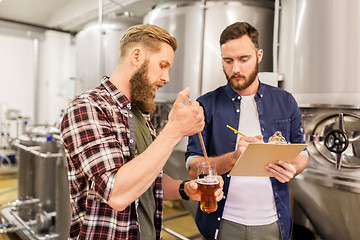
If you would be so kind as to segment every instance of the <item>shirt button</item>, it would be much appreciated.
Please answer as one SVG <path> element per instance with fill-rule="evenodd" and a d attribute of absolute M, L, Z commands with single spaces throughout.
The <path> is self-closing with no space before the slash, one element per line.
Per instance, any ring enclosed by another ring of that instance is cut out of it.
<path fill-rule="evenodd" d="M 219 221 L 222 219 L 219 217 L 216 219 Z"/>
<path fill-rule="evenodd" d="M 132 139 L 130 139 L 130 143 L 133 143 L 135 141 Z"/>
<path fill-rule="evenodd" d="M 240 96 L 238 96 L 237 99 L 240 99 Z"/>
<path fill-rule="evenodd" d="M 232 98 L 232 101 L 235 101 L 235 98 Z"/>
<path fill-rule="evenodd" d="M 237 110 L 235 111 L 239 113 L 241 111 L 239 109 L 235 109 Z"/>
<path fill-rule="evenodd" d="M 131 104 L 129 102 L 127 105 L 127 108 L 131 109 Z"/>
<path fill-rule="evenodd" d="M 281 214 L 279 212 L 278 217 L 281 218 Z"/>
<path fill-rule="evenodd" d="M 262 132 L 263 131 L 266 129 L 262 128 Z"/>

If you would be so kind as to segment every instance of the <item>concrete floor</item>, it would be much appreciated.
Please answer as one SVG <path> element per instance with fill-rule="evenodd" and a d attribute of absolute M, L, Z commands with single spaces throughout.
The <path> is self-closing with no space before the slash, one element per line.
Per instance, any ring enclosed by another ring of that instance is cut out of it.
<path fill-rule="evenodd" d="M 193 218 L 189 213 L 184 207 L 181 201 L 165 201 L 164 204 L 163 230 L 162 233 L 164 240 L 168 240 L 187 239 L 201 240 L 201 236 L 197 228 Z M 176 237 L 176 234 L 171 234 L 172 230 L 173 231 L 182 235 L 182 237 L 180 236 Z"/>

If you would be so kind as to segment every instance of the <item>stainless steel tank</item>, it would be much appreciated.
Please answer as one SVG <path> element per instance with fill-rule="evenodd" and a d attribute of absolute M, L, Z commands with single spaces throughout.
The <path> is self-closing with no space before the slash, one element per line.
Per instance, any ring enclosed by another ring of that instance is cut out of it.
<path fill-rule="evenodd" d="M 298 225 L 312 229 L 325 240 L 348 239 L 358 239 L 360 229 L 356 226 L 360 218 L 357 212 L 360 201 L 360 108 L 329 107 L 320 106 L 316 107 L 301 107 L 303 118 L 304 132 L 308 145 L 308 149 L 310 160 L 308 167 L 303 172 L 290 182 L 290 191 L 293 198 L 295 207 L 300 209 L 294 213 L 294 222 Z M 307 224 L 308 220 L 311 225 Z"/>
<path fill-rule="evenodd" d="M 35 156 L 33 155 L 28 151 L 22 148 L 17 148 L 16 155 L 16 160 L 17 158 L 19 162 L 19 166 L 18 189 L 18 195 L 19 199 L 25 199 L 30 196 L 34 196 L 34 160 Z M 33 147 L 38 148 L 38 143 L 35 141 L 27 137 L 25 138 L 19 138 L 19 140 L 20 144 L 25 146 L 28 147 Z"/>
<path fill-rule="evenodd" d="M 25 239 L 57 239 L 67 239 L 70 223 L 70 203 L 69 188 L 67 176 L 67 168 L 64 150 L 59 137 L 59 130 L 52 127 L 40 126 L 32 129 L 25 135 L 14 141 L 13 145 L 17 148 L 19 160 L 22 164 L 19 168 L 19 199 L 8 207 L 3 209 L 2 214 L 10 222 L 16 227 L 29 229 L 29 231 L 19 232 L 20 236 Z"/>
<path fill-rule="evenodd" d="M 68 239 L 70 227 L 71 217 L 70 195 L 68 178 L 67 163 L 63 146 L 60 149 L 62 156 L 57 159 L 56 166 L 56 190 L 55 194 L 56 204 L 56 217 L 55 228 L 56 232 L 59 236 L 58 239 Z M 60 141 L 57 143 L 60 144 Z"/>
<path fill-rule="evenodd" d="M 227 26 L 238 21 L 248 21 L 260 31 L 259 43 L 260 47 L 264 49 L 264 58 L 259 67 L 262 72 L 272 71 L 272 47 L 274 12 L 274 1 L 268 0 L 261 0 L 255 1 L 241 0 L 239 1 L 169 1 L 158 5 L 144 17 L 144 23 L 154 24 L 164 28 L 171 34 L 176 37 L 179 43 L 179 47 L 175 55 L 174 64 L 170 74 L 170 82 L 163 88 L 158 90 L 156 98 L 157 102 L 167 102 L 175 100 L 178 92 L 188 86 L 191 88 L 190 98 L 195 99 L 200 95 L 227 83 L 222 68 L 219 41 L 220 35 L 223 29 Z"/>
<path fill-rule="evenodd" d="M 359 26 L 360 2 L 356 0 L 343 1 L 341 0 L 319 0 L 315 1 L 309 0 L 281 0 L 279 41 L 279 55 L 278 72 L 284 76 L 284 82 L 283 87 L 293 93 L 296 99 L 300 105 L 309 104 L 350 105 L 360 105 L 360 73 L 359 68 L 360 44 L 360 30 Z"/>
<path fill-rule="evenodd" d="M 142 21 L 134 17 L 121 16 L 115 19 L 106 19 L 101 23 L 97 22 L 93 22 L 89 24 L 81 31 L 76 36 L 76 82 L 75 86 L 77 95 L 99 85 L 101 78 L 105 75 L 110 76 L 117 64 L 120 52 L 119 51 L 119 45 L 121 37 L 130 26 L 140 23 Z"/>
<path fill-rule="evenodd" d="M 44 140 L 40 145 L 39 153 L 44 153 L 36 155 L 35 162 L 35 167 L 34 176 L 35 174 L 34 183 L 34 197 L 39 199 L 42 204 L 42 208 L 48 212 L 55 212 L 55 195 L 56 185 L 55 181 L 56 171 L 56 163 L 58 156 L 51 155 L 51 153 L 59 153 L 59 149 L 57 145 L 56 140 L 54 140 L 52 135 L 47 135 Z"/>
<path fill-rule="evenodd" d="M 356 224 L 360 221 L 360 217 L 357 211 L 360 201 L 360 87 L 359 55 L 360 25 L 358 17 L 360 13 L 360 2 L 335 0 L 331 1 L 321 0 L 316 1 L 306 0 L 279 0 L 275 8 L 279 10 L 279 34 L 274 36 L 279 38 L 275 43 L 278 48 L 278 61 L 276 70 L 283 75 L 282 87 L 294 94 L 303 115 L 303 126 L 305 139 L 308 144 L 309 164 L 303 173 L 290 182 L 290 190 L 294 203 L 294 221 L 297 225 L 308 227 L 325 240 L 340 239 L 358 239 L 360 231 Z"/>
<path fill-rule="evenodd" d="M 29 199 L 34 196 L 34 188 L 35 190 L 34 182 L 35 174 L 34 176 L 35 166 L 35 155 L 34 155 L 26 149 L 21 147 L 16 147 L 16 158 L 19 162 L 18 183 L 18 199 L 23 200 Z M 26 221 L 34 218 L 35 212 L 32 206 L 28 205 L 24 205 L 19 209 L 19 213 L 20 217 Z M 25 146 L 31 148 L 38 149 L 39 143 L 35 140 L 28 138 L 28 136 L 23 136 L 17 140 L 21 146 Z"/>

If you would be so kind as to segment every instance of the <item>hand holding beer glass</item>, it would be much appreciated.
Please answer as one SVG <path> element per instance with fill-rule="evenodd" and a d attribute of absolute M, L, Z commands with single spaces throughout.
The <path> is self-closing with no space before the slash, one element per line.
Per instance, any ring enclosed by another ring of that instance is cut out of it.
<path fill-rule="evenodd" d="M 196 182 L 198 183 L 198 188 L 201 194 L 200 207 L 200 209 L 204 212 L 209 213 L 213 212 L 217 210 L 217 203 L 216 198 L 214 194 L 216 190 L 220 189 L 220 185 L 216 170 L 216 166 L 215 162 L 210 162 L 204 161 L 206 162 L 201 162 L 197 164 L 197 178 Z"/>

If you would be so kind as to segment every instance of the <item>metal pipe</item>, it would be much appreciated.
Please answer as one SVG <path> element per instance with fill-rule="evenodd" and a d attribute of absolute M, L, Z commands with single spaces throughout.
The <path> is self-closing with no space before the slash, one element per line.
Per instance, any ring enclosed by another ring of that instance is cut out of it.
<path fill-rule="evenodd" d="M 280 1 L 282 0 L 275 0 L 274 19 L 273 41 L 273 72 L 278 73 L 278 57 L 279 39 L 279 25 L 280 15 L 281 5 Z"/>
<path fill-rule="evenodd" d="M 38 151 L 33 148 L 25 146 L 21 144 L 17 141 L 16 141 L 12 144 L 16 147 L 20 148 L 33 154 L 42 158 L 46 158 L 55 157 L 53 158 L 59 157 L 63 157 L 63 154 L 61 153 L 49 153 L 51 152 L 46 153 L 42 153 Z"/>
<path fill-rule="evenodd" d="M 162 226 L 162 229 L 167 232 L 176 237 L 182 240 L 189 240 L 191 239 L 187 238 L 184 236 L 178 233 L 171 229 L 164 226 Z"/>
<path fill-rule="evenodd" d="M 0 209 L 3 209 L 9 207 L 17 207 L 29 204 L 33 204 L 41 202 L 39 198 L 29 198 L 31 199 L 22 200 L 18 199 L 13 202 L 10 202 L 4 205 L 2 205 L 1 204 Z"/>
<path fill-rule="evenodd" d="M 201 26 L 200 49 L 200 60 L 199 69 L 200 67 L 199 76 L 199 92 L 198 96 L 202 95 L 203 77 L 203 67 L 204 51 L 204 47 L 205 29 L 206 11 L 206 6 L 207 0 L 202 0 L 201 3 L 202 16 L 201 21 L 202 21 Z"/>
<path fill-rule="evenodd" d="M 11 212 L 11 213 L 16 220 L 23 226 L 26 228 L 22 228 L 20 229 L 24 229 L 32 235 L 35 239 L 40 240 L 44 240 L 57 239 L 59 235 L 60 234 L 55 233 L 45 234 L 44 236 L 40 236 L 37 234 L 35 232 L 30 226 L 35 224 L 38 222 L 35 220 L 31 220 L 27 222 L 23 221 L 23 219 L 17 215 Z"/>
<path fill-rule="evenodd" d="M 39 118 L 39 97 L 40 89 L 39 70 L 39 40 L 40 39 L 36 38 L 33 40 L 34 60 L 33 58 L 34 62 L 34 123 L 37 124 L 38 124 Z"/>
<path fill-rule="evenodd" d="M 28 27 L 32 27 L 44 30 L 48 30 L 60 32 L 65 33 L 67 33 L 73 36 L 74 36 L 79 32 L 75 31 L 71 31 L 65 30 L 58 28 L 49 27 L 41 25 L 33 24 L 24 22 L 0 17 L 0 21 L 2 21 L 16 24 L 23 25 Z"/>
<path fill-rule="evenodd" d="M 98 3 L 98 14 L 99 36 L 99 40 L 98 44 L 99 50 L 98 48 L 99 59 L 98 57 L 99 65 L 99 74 L 98 78 L 101 79 L 104 72 L 104 58 L 103 36 L 102 30 L 103 18 L 103 0 L 99 0 Z"/>

